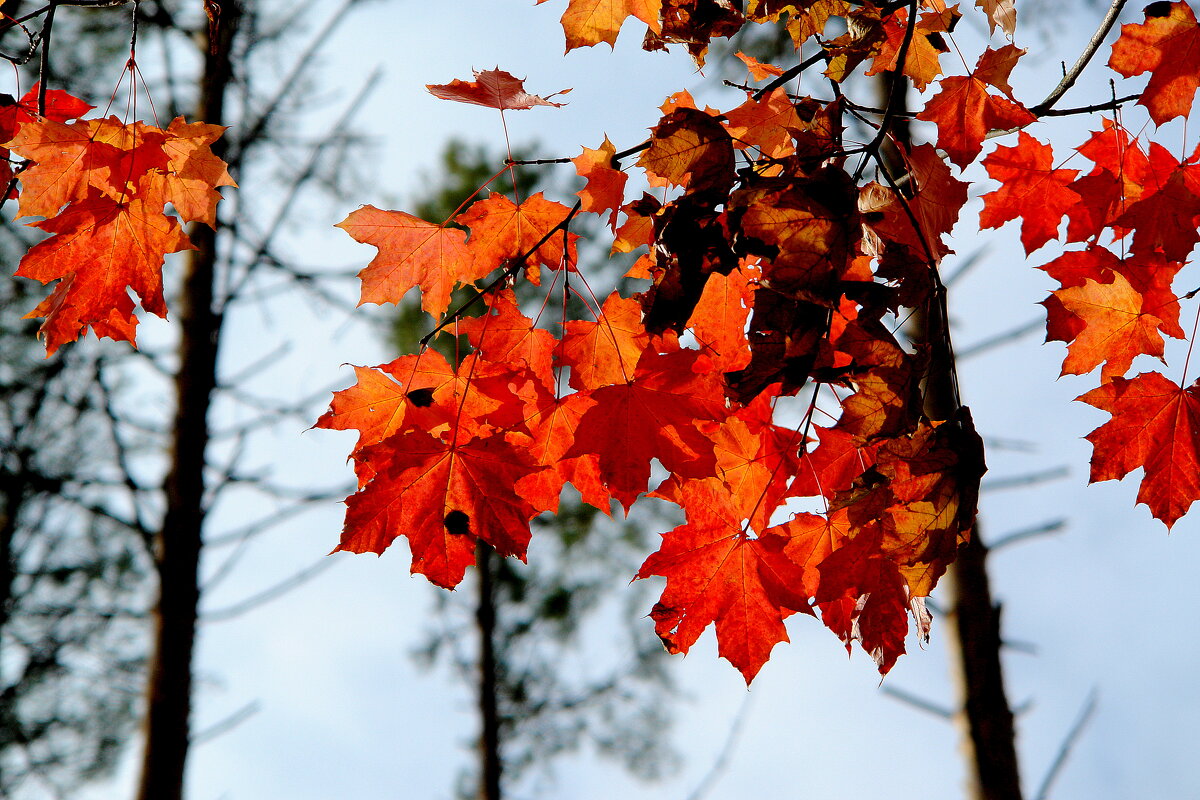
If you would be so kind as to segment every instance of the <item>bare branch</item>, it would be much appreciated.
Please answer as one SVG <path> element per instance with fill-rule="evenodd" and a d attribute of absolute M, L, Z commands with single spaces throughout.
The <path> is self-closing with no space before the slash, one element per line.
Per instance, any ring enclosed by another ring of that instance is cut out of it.
<path fill-rule="evenodd" d="M 885 684 L 879 688 L 883 694 L 887 696 L 944 720 L 949 720 L 953 718 L 955 712 L 950 708 L 898 688 Z"/>
<path fill-rule="evenodd" d="M 1060 747 L 1051 766 L 1035 796 L 1035 800 L 1048 800 L 1050 791 L 1054 782 L 1057 778 L 1066 762 L 1074 745 L 1076 744 L 1093 715 L 1098 703 L 1098 692 L 1094 687 L 1089 694 L 1079 714 Z"/>
<path fill-rule="evenodd" d="M 1038 116 L 1046 115 L 1054 104 L 1073 86 L 1101 45 L 1114 24 L 1125 4 L 1126 0 L 1113 0 L 1105 17 L 1072 68 L 1065 74 L 1059 83 L 1042 102 L 1029 109 L 1034 114 Z"/>
<path fill-rule="evenodd" d="M 1025 540 L 1053 534 L 1062 530 L 1066 524 L 1066 519 L 1057 519 L 1046 523 L 1007 534 L 990 544 L 990 549 L 994 552 L 1000 549 Z"/>
<path fill-rule="evenodd" d="M 709 794 L 727 768 L 740 737 L 754 695 L 747 693 L 737 714 L 732 723 L 724 744 L 708 772 L 688 796 L 686 800 L 700 800 Z"/>
<path fill-rule="evenodd" d="M 1027 487 L 1067 477 L 1070 473 L 1069 468 L 1064 465 L 1060 465 L 1043 471 L 982 481 L 980 491 L 996 491 Z"/>
<path fill-rule="evenodd" d="M 338 562 L 334 558 L 324 557 L 313 565 L 298 572 L 263 591 L 225 608 L 202 612 L 200 618 L 202 622 L 222 622 L 234 619 L 274 600 L 286 594 L 311 580 Z"/>

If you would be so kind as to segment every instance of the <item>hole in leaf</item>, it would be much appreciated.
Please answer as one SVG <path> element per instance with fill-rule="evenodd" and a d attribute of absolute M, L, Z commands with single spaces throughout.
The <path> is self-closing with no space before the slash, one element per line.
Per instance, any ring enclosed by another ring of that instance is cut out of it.
<path fill-rule="evenodd" d="M 1152 3 L 1144 8 L 1145 17 L 1168 17 L 1171 12 L 1172 3 L 1165 0 L 1159 0 L 1161 1 Z"/>
<path fill-rule="evenodd" d="M 459 535 L 470 535 L 470 517 L 465 513 L 459 510 L 453 510 L 444 517 L 444 526 L 449 533 Z"/>
<path fill-rule="evenodd" d="M 414 389 L 405 395 L 413 405 L 424 408 L 433 404 L 433 392 L 431 388 Z"/>

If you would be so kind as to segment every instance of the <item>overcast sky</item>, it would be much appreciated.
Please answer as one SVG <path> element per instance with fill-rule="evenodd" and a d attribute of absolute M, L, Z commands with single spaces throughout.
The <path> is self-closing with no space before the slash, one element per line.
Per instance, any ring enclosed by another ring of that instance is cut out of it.
<path fill-rule="evenodd" d="M 1019 748 L 1030 797 L 1091 690 L 1098 692 L 1097 712 L 1057 783 L 1054 798 L 1200 797 L 1200 774 L 1191 763 L 1200 732 L 1193 668 L 1200 658 L 1194 619 L 1200 604 L 1200 516 L 1184 518 L 1170 535 L 1135 502 L 1136 479 L 1085 487 L 1090 446 L 1082 439 L 1105 415 L 1071 400 L 1094 385 L 1095 377 L 1057 379 L 1064 348 L 1034 335 L 961 364 L 961 387 L 989 449 L 989 480 L 1066 466 L 1066 477 L 1032 488 L 984 493 L 981 520 L 987 539 L 1064 517 L 1064 531 L 998 551 L 992 561 L 994 591 L 1004 604 L 1004 635 L 1023 644 L 1006 655 L 1010 699 L 1019 709 Z M 253 702 L 260 710 L 239 727 L 195 749 L 189 768 L 190 800 L 448 798 L 475 728 L 471 696 L 441 671 L 420 671 L 408 654 L 425 632 L 435 589 L 408 573 L 408 553 L 400 543 L 381 558 L 338 554 L 331 569 L 290 595 L 241 618 L 207 627 L 201 639 L 196 719 L 200 729 Z M 453 136 L 502 147 L 500 120 L 488 109 L 436 100 L 423 88 L 494 66 L 527 78 L 527 89 L 544 94 L 571 87 L 567 107 L 510 114 L 508 121 L 514 143 L 538 140 L 543 156 L 574 156 L 608 136 L 619 149 L 643 140 L 665 95 L 684 87 L 721 109 L 738 103 L 736 93 L 700 93 L 706 82 L 683 52 L 644 54 L 638 47 L 645 26 L 631 21 L 614 54 L 605 46 L 562 56 L 561 0 L 536 7 L 516 0 L 366 4 L 331 42 L 319 78 L 334 107 L 377 64 L 385 69 L 382 83 L 357 122 L 373 139 L 367 180 L 355 204 L 310 207 L 295 235 L 307 262 L 360 267 L 375 254 L 330 226 L 359 204 L 398 208 L 434 170 L 444 141 Z M 738 672 L 716 657 L 711 629 L 687 657 L 675 659 L 671 673 L 685 692 L 674 704 L 673 743 L 685 758 L 680 772 L 660 785 L 640 785 L 588 753 L 562 763 L 550 797 L 595 800 L 614 797 L 685 798 L 708 774 L 740 713 L 742 732 L 709 797 L 853 798 L 886 796 L 895 800 L 961 797 L 962 771 L 954 729 L 947 722 L 884 695 L 873 662 L 858 650 L 851 657 L 817 621 L 793 619 L 791 644 L 780 645 L 748 692 Z M 238 322 L 230 340 L 256 343 L 229 356 L 229 371 L 290 340 L 294 343 L 262 379 L 283 395 L 302 396 L 353 380 L 348 364 L 373 364 L 393 358 L 367 326 L 344 323 L 303 302 L 282 300 Z M 959 349 L 1039 317 L 1049 281 L 1033 268 L 1058 254 L 1051 246 L 1026 259 L 1011 225 L 998 234 L 974 234 L 977 201 L 965 210 L 955 246 L 961 257 L 983 250 L 979 264 L 951 288 L 954 335 Z M 342 507 L 334 504 L 264 536 L 205 605 L 222 608 L 318 561 L 338 542 Z M 291 482 L 330 484 L 351 477 L 343 462 L 353 435 L 280 427 L 253 457 Z M 1031 104 L 1044 96 L 1064 60 L 1072 63 L 1091 25 L 1059 25 L 1049 46 L 1038 33 L 1018 31 L 1018 45 L 1055 52 L 1017 67 L 1017 96 Z M 932 644 L 902 657 L 884 684 L 947 706 L 953 697 L 941 628 L 935 619 Z M 1086 80 L 1067 96 L 1071 106 L 1108 97 L 1105 47 Z M 1089 120 L 1034 125 L 1033 134 L 1053 141 L 1061 161 Z M 956 39 L 971 65 L 982 48 L 965 20 Z M 91 793 L 92 798 L 130 796 L 128 768 L 117 782 Z M 1171 125 L 1162 139 L 1177 152 L 1183 129 Z M 257 510 L 234 508 L 217 525 Z M 1167 375 L 1177 379 L 1183 360 L 1177 355 Z M 1191 268 L 1177 286 L 1197 284 Z M 1130 8 L 1124 21 L 1141 21 L 1141 12 Z"/>

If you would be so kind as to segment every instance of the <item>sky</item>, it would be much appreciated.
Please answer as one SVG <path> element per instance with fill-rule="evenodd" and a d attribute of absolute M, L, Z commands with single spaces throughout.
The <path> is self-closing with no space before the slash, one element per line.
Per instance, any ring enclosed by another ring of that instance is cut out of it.
<path fill-rule="evenodd" d="M 961 390 L 989 447 L 989 480 L 1066 467 L 1066 476 L 1028 488 L 984 491 L 980 518 L 986 540 L 1062 518 L 1062 531 L 997 550 L 990 562 L 994 593 L 1003 604 L 1005 635 L 1019 645 L 1004 654 L 1010 700 L 1018 708 L 1019 744 L 1027 794 L 1032 798 L 1086 699 L 1095 691 L 1096 711 L 1055 784 L 1054 798 L 1200 797 L 1200 775 L 1190 763 L 1200 731 L 1192 666 L 1200 660 L 1194 612 L 1200 607 L 1200 516 L 1184 517 L 1169 534 L 1135 500 L 1137 478 L 1086 487 L 1090 446 L 1082 437 L 1105 420 L 1103 414 L 1072 400 L 1093 385 L 1095 378 L 1057 378 L 1064 349 L 1035 333 L 961 363 Z M 381 557 L 338 554 L 329 570 L 282 598 L 229 621 L 209 623 L 201 634 L 196 721 L 201 731 L 252 703 L 258 709 L 239 726 L 195 747 L 188 778 L 190 800 L 449 798 L 475 728 L 470 695 L 443 671 L 419 669 L 410 654 L 430 625 L 433 587 L 408 572 L 407 552 L 399 545 Z M 642 25 L 630 21 L 614 52 L 603 46 L 562 55 L 561 0 L 537 6 L 513 0 L 454 3 L 377 2 L 364 4 L 329 42 L 316 76 L 328 107 L 340 109 L 372 68 L 383 67 L 381 83 L 356 119 L 371 152 L 356 200 L 307 205 L 291 233 L 306 262 L 357 270 L 375 254 L 331 226 L 361 203 L 396 209 L 421 189 L 447 139 L 455 136 L 501 148 L 505 137 L 494 112 L 435 99 L 423 88 L 496 66 L 522 77 L 540 95 L 571 87 L 567 106 L 508 115 L 513 143 L 537 141 L 544 156 L 573 156 L 609 137 L 619 149 L 642 141 L 666 95 L 683 88 L 723 109 L 739 102 L 736 91 L 709 92 L 686 53 L 641 53 Z M 887 796 L 895 800 L 961 797 L 963 778 L 955 729 L 946 720 L 889 697 L 888 688 L 948 706 L 954 693 L 936 613 L 932 643 L 903 657 L 882 684 L 872 662 L 859 650 L 848 656 L 836 638 L 811 619 L 792 620 L 790 644 L 780 645 L 749 691 L 735 669 L 717 658 L 711 631 L 670 669 L 683 694 L 673 702 L 672 742 L 684 758 L 679 772 L 659 784 L 640 784 L 586 751 L 559 764 L 549 797 L 583 800 L 606 798 L 685 798 L 703 784 L 712 798 L 759 796 L 808 799 Z M 291 341 L 257 380 L 257 388 L 285 397 L 305 397 L 352 381 L 351 365 L 391 360 L 368 308 L 351 320 L 295 297 L 264 301 L 235 319 L 224 369 L 231 374 Z M 1011 224 L 998 233 L 973 231 L 978 198 L 966 208 L 954 245 L 960 257 L 981 253 L 975 266 L 952 284 L 950 298 L 955 341 L 961 349 L 1042 316 L 1038 305 L 1051 283 L 1033 267 L 1052 258 L 1050 247 L 1027 258 Z M 261 536 L 205 599 L 208 611 L 223 609 L 322 559 L 339 539 L 342 506 L 332 503 Z M 251 461 L 293 485 L 333 485 L 352 479 L 344 459 L 354 437 L 296 424 L 260 436 Z M 1073 61 L 1091 25 L 1060 23 L 1018 33 L 1018 44 L 1053 53 L 1021 63 L 1012 81 L 1019 98 L 1033 104 L 1059 75 L 1058 61 Z M 1060 159 L 1099 121 L 1072 119 L 1032 130 L 1053 142 Z M 1107 98 L 1106 47 L 1067 103 L 1081 105 Z M 216 531 L 264 511 L 245 498 L 214 519 Z M 85 797 L 130 796 L 133 754 L 116 779 Z M 956 39 L 970 65 L 982 47 L 966 20 Z M 719 773 L 710 779 L 738 719 L 741 725 Z M 1168 127 L 1161 134 L 1177 152 L 1183 129 Z M 1182 370 L 1182 353 L 1169 351 L 1172 378 Z M 225 556 L 212 552 L 204 565 L 211 574 Z M 224 409 L 221 423 L 237 424 L 236 410 Z M 1140 10 L 1128 9 L 1122 21 L 1140 21 Z"/>

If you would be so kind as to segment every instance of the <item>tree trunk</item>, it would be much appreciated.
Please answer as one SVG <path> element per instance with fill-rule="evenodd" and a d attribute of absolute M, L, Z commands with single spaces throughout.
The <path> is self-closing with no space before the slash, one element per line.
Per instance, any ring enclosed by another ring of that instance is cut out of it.
<path fill-rule="evenodd" d="M 154 617 L 154 649 L 149 672 L 143 761 L 138 800 L 181 800 L 184 793 L 184 773 L 189 744 L 192 671 L 199 598 L 198 570 L 205 513 L 204 474 L 209 437 L 208 416 L 215 380 L 221 319 L 214 311 L 214 280 L 217 257 L 216 232 L 204 225 L 193 225 L 189 236 L 197 249 L 187 254 L 182 295 L 176 304 L 180 323 L 179 365 L 176 380 L 177 401 L 170 469 L 165 482 L 166 513 L 155 544 L 160 586 Z M 198 118 L 217 126 L 224 120 L 224 97 L 231 80 L 230 45 L 242 14 L 238 0 L 221 2 L 217 54 L 211 54 L 205 37 L 205 69 L 202 77 Z M 211 147 L 218 158 L 223 154 L 224 140 L 219 140 Z"/>
<path fill-rule="evenodd" d="M 981 542 L 977 524 L 971 532 L 970 541 L 959 548 L 957 559 L 948 569 L 947 582 L 953 603 L 948 615 L 953 622 L 950 646 L 958 693 L 956 718 L 962 733 L 964 755 L 967 761 L 969 800 L 1022 800 L 1015 740 L 1014 718 L 1005 693 L 1001 660 L 1000 610 L 993 601 L 986 566 L 987 547 Z M 957 410 L 958 395 L 955 383 L 955 362 L 947 327 L 948 315 L 945 289 L 935 291 L 932 309 L 918 309 L 909 320 L 908 332 L 915 345 L 929 347 L 930 360 L 925 386 L 925 414 L 932 420 L 949 420 Z M 889 71 L 880 76 L 884 104 L 890 97 L 894 110 L 907 112 L 907 80 Z M 892 125 L 893 141 L 912 147 L 906 115 L 900 115 Z M 886 160 L 897 166 L 901 163 L 895 154 Z"/>
<path fill-rule="evenodd" d="M 497 695 L 497 668 L 495 650 L 496 604 L 493 569 L 498 557 L 489 545 L 480 541 L 476 547 L 479 592 L 476 619 L 480 642 L 479 669 L 479 692 L 478 696 L 481 727 L 479 746 L 480 770 L 479 800 L 501 800 L 502 763 L 500 757 L 500 719 Z"/>

